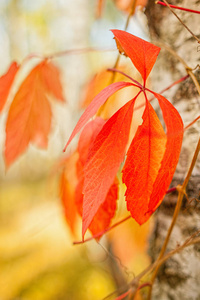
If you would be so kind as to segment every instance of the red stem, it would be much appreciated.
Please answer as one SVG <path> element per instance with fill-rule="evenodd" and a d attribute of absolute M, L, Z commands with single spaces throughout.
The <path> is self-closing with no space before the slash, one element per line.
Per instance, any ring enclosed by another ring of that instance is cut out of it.
<path fill-rule="evenodd" d="M 117 222 L 111 226 L 104 230 L 86 239 L 81 241 L 76 241 L 72 243 L 75 245 L 82 244 L 89 241 L 93 240 L 93 239 L 101 237 L 102 235 L 114 228 L 131 218 L 131 216 L 128 216 L 126 217 L 118 222 Z M 166 190 L 166 194 L 176 191 L 176 187 L 172 187 L 174 188 L 170 188 L 167 192 Z"/>
<path fill-rule="evenodd" d="M 191 13 L 195 13 L 200 14 L 200 11 L 190 9 L 181 7 L 174 5 L 169 4 L 170 7 L 172 8 L 181 10 L 186 11 Z M 161 4 L 159 5 L 168 6 L 166 4 L 161 1 L 156 1 L 156 4 Z"/>
<path fill-rule="evenodd" d="M 165 192 L 167 193 L 165 194 L 171 193 L 177 191 L 177 188 L 175 187 L 171 188 Z"/>
<path fill-rule="evenodd" d="M 117 300 L 121 300 L 125 298 L 130 292 L 130 290 L 128 290 L 128 291 L 122 294 L 116 298 L 114 299 Z"/>
<path fill-rule="evenodd" d="M 186 130 L 192 125 L 199 119 L 200 119 L 200 115 L 196 118 L 190 123 L 186 126 L 185 125 L 184 130 Z"/>
<path fill-rule="evenodd" d="M 108 68 L 107 71 L 115 72 L 119 73 L 128 78 L 137 85 L 133 85 L 139 87 L 141 89 L 143 89 L 143 87 L 139 82 L 135 80 L 130 76 L 125 73 L 124 72 L 114 68 Z"/>
<path fill-rule="evenodd" d="M 74 245 L 81 244 L 94 239 L 97 238 L 101 237 L 104 234 L 114 228 L 127 220 L 131 218 L 131 216 L 127 216 L 127 217 L 118 222 L 117 222 L 111 226 L 104 230 L 94 235 L 89 238 L 84 240 L 85 241 L 77 241 L 73 242 Z"/>

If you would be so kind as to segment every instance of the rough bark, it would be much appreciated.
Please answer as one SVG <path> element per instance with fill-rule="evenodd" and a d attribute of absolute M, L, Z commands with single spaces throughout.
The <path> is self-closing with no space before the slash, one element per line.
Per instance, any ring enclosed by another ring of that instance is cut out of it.
<path fill-rule="evenodd" d="M 152 299 L 156 299 L 193 300 L 200 299 L 200 245 L 191 246 L 167 261 L 160 269 L 154 286 Z M 195 68 L 199 63 L 200 53 L 197 42 L 170 11 L 169 9 L 160 5 L 156 5 L 153 0 L 150 0 L 146 12 L 150 30 L 150 35 L 153 41 L 157 40 L 165 43 L 175 50 L 177 54 L 183 58 L 190 68 Z M 196 231 L 200 229 L 200 205 L 199 201 L 200 181 L 200 156 L 191 177 L 187 189 L 187 193 L 190 203 L 184 198 L 182 208 L 168 246 L 168 250 L 172 249 L 183 242 Z M 200 113 L 200 98 L 191 79 L 190 78 L 164 94 L 164 96 L 172 102 L 181 114 L 185 125 L 186 125 L 196 118 Z M 158 91 L 187 74 L 184 67 L 178 60 L 162 47 L 162 49 L 155 67 L 153 71 L 152 81 L 154 90 Z M 171 221 L 177 198 L 177 193 L 165 196 L 165 199 L 155 215 L 155 228 L 150 240 L 150 254 L 153 261 L 157 258 Z M 193 154 L 199 138 L 200 128 L 200 122 L 198 121 L 191 127 L 185 131 L 183 145 L 179 163 L 173 180 L 171 186 L 182 184 L 192 159 Z M 199 15 L 175 10 L 183 22 L 199 37 L 199 28 L 200 20 Z M 173 4 L 192 9 L 200 10 L 200 0 L 181 0 L 177 1 L 169 1 Z M 195 73 L 196 77 L 200 80 L 200 72 L 198 69 Z"/>

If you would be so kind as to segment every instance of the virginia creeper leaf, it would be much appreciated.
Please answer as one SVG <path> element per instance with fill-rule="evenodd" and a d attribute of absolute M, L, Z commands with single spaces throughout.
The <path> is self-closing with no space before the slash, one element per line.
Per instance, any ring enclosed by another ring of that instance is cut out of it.
<path fill-rule="evenodd" d="M 126 193 L 127 208 L 130 212 L 133 218 L 140 224 L 144 223 L 145 219 L 145 214 L 148 210 L 148 206 L 153 187 L 154 182 L 158 173 L 165 150 L 166 140 L 166 135 L 156 114 L 150 103 L 146 100 L 146 106 L 143 115 L 143 123 L 139 126 L 128 151 L 126 161 L 122 171 L 123 175 L 122 179 L 127 188 Z"/>
<path fill-rule="evenodd" d="M 131 86 L 134 84 L 127 82 L 117 82 L 110 85 L 101 91 L 93 100 L 84 112 L 80 118 L 73 131 L 66 145 L 64 150 L 66 149 L 69 144 L 75 136 L 82 128 L 92 116 L 96 113 L 100 106 L 104 104 L 109 97 L 117 91 L 125 87 Z"/>
<path fill-rule="evenodd" d="M 99 117 L 97 117 L 93 120 L 92 120 L 86 124 L 83 130 L 80 135 L 78 143 L 78 147 L 79 159 L 83 166 L 84 166 L 87 160 L 88 154 L 90 147 L 94 141 L 96 137 L 102 128 L 106 121 L 103 119 Z"/>
<path fill-rule="evenodd" d="M 90 224 L 88 228 L 91 232 L 94 235 L 107 229 L 110 225 L 111 221 L 115 214 L 117 206 L 116 204 L 118 197 L 118 183 L 116 178 L 114 182 L 111 186 L 108 192 L 104 201 L 99 207 Z M 82 178 L 80 175 L 80 168 L 79 170 L 79 181 L 76 188 L 75 195 L 75 201 L 79 213 L 82 217 L 83 209 L 83 196 L 82 192 L 84 184 L 84 177 L 82 172 Z"/>
<path fill-rule="evenodd" d="M 166 150 L 164 154 L 160 169 L 154 184 L 153 190 L 149 204 L 149 210 L 148 214 L 152 214 L 160 204 L 170 184 L 174 174 L 179 158 L 182 144 L 183 136 L 184 129 L 183 124 L 181 117 L 178 112 L 175 108 L 166 98 L 159 94 L 152 92 L 158 100 L 162 111 L 164 120 L 167 128 L 167 139 Z"/>
<path fill-rule="evenodd" d="M 0 112 L 1 112 L 6 102 L 8 95 L 16 74 L 19 68 L 19 65 L 15 62 L 13 62 L 10 66 L 7 72 L 7 73 L 0 77 Z"/>
<path fill-rule="evenodd" d="M 113 33 L 117 42 L 121 47 L 120 46 L 121 51 L 123 49 L 124 53 L 131 59 L 134 65 L 140 73 L 145 83 L 147 78 L 153 67 L 160 51 L 160 48 L 146 41 L 127 32 L 120 30 L 112 30 Z"/>
<path fill-rule="evenodd" d="M 24 80 L 14 98 L 9 111 L 6 126 L 5 160 L 7 167 L 21 154 L 25 151 L 29 143 L 31 142 L 42 148 L 46 148 L 48 143 L 48 136 L 51 125 L 51 118 L 52 114 L 49 102 L 47 98 L 47 94 L 50 93 L 54 96 L 59 96 L 59 95 L 53 86 L 48 90 L 51 79 L 46 79 L 51 75 L 54 79 L 52 68 L 55 72 L 54 66 L 49 68 L 50 63 L 44 61 L 35 67 Z M 48 70 L 51 69 L 51 72 Z"/>
<path fill-rule="evenodd" d="M 110 188 L 114 181 L 117 172 L 124 158 L 126 147 L 128 140 L 133 111 L 134 99 L 128 102 L 111 117 L 106 123 L 96 138 L 90 149 L 87 162 L 84 169 L 84 185 L 83 192 L 84 196 L 83 203 L 83 224 L 82 233 L 83 237 L 101 204 L 104 202 Z"/>
<path fill-rule="evenodd" d="M 88 156 L 91 146 L 96 138 L 101 129 L 106 121 L 99 117 L 98 117 L 93 120 L 86 124 L 86 125 L 81 133 L 79 140 L 78 147 L 79 159 L 77 163 L 77 175 L 79 180 L 76 189 L 75 196 L 76 200 L 75 200 L 78 211 L 81 216 L 83 211 L 83 194 L 82 194 L 84 183 L 84 167 L 87 161 Z M 117 179 L 111 186 L 108 192 L 104 201 L 100 206 L 97 211 L 91 223 L 88 228 L 92 233 L 94 235 L 106 229 L 109 225 L 115 213 L 116 209 L 116 201 L 118 197 L 118 184 Z"/>

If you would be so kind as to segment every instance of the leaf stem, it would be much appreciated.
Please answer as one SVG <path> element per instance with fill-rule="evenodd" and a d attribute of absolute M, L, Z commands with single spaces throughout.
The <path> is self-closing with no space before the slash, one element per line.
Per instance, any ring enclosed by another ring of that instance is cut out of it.
<path fill-rule="evenodd" d="M 133 85 L 139 87 L 141 89 L 143 89 L 143 87 L 139 82 L 135 80 L 130 76 L 125 73 L 124 72 L 114 68 L 108 68 L 107 71 L 116 72 L 121 74 L 128 78 L 137 85 Z"/>
<path fill-rule="evenodd" d="M 166 250 L 171 234 L 175 224 L 181 207 L 184 194 L 191 175 L 197 159 L 200 149 L 200 139 L 199 139 L 193 158 L 189 169 L 185 179 L 182 185 L 177 186 L 177 189 L 179 193 L 177 202 L 173 216 L 171 224 L 169 228 L 163 245 L 159 255 L 158 260 L 162 259 Z M 151 299 L 153 283 L 154 283 L 156 277 L 160 267 L 160 263 L 155 269 L 152 276 L 151 280 L 152 284 L 150 287 L 148 297 L 147 299 L 149 300 Z"/>
<path fill-rule="evenodd" d="M 171 88 L 177 84 L 185 80 L 189 77 L 189 73 L 188 75 L 186 75 L 183 77 L 182 77 L 171 84 L 159 92 L 159 94 L 163 94 L 163 93 Z M 140 105 L 135 107 L 134 110 L 140 109 L 140 108 L 144 106 L 144 104 L 142 104 Z M 149 103 L 150 102 L 155 99 L 155 96 L 153 96 L 153 97 L 149 99 Z M 152 93 L 152 91 L 150 89 L 146 88 L 144 89 Z"/>
<path fill-rule="evenodd" d="M 76 241 L 72 243 L 75 245 L 82 244 L 89 241 L 93 240 L 93 239 L 101 237 L 102 235 L 114 228 L 121 224 L 127 220 L 131 218 L 131 216 L 128 216 L 123 219 L 117 222 L 111 226 L 104 230 L 94 235 L 89 238 L 84 240 L 85 241 Z"/>
<path fill-rule="evenodd" d="M 170 7 L 176 9 L 186 11 L 192 13 L 200 14 L 200 11 L 190 9 L 181 7 L 179 6 L 169 4 Z M 162 2 L 163 1 L 155 1 L 156 4 L 161 4 L 159 5 L 167 6 L 167 4 Z"/>

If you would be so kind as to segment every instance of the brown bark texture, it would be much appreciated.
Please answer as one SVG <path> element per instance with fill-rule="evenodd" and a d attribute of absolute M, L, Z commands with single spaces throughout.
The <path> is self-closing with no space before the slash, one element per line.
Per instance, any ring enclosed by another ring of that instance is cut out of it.
<path fill-rule="evenodd" d="M 152 43 L 160 42 L 162 49 L 155 66 L 151 77 L 153 89 L 158 92 L 173 82 L 186 75 L 187 73 L 182 63 L 166 49 L 165 45 L 171 47 L 187 64 L 191 68 L 195 68 L 200 62 L 200 45 L 184 27 L 168 8 L 160 5 L 156 5 L 154 0 L 149 0 L 148 6 L 146 12 Z M 192 245 L 169 259 L 160 269 L 154 285 L 152 299 L 157 300 L 195 300 L 200 299 L 200 245 Z M 200 229 L 200 154 L 187 187 L 187 191 L 188 199 L 184 198 L 181 210 L 179 216 L 168 245 L 167 251 L 174 249 L 178 245 L 183 243 L 187 238 Z M 192 80 L 189 78 L 163 94 L 169 100 L 173 103 L 181 115 L 185 126 L 197 117 L 200 113 L 200 97 Z M 177 192 L 166 196 L 161 206 L 155 214 L 155 223 L 154 230 L 150 239 L 150 245 L 149 252 L 153 261 L 157 258 L 170 225 L 177 198 Z M 182 149 L 179 163 L 172 182 L 171 187 L 182 184 L 189 168 L 200 134 L 200 121 L 198 121 L 185 131 Z M 200 38 L 200 15 L 177 10 L 173 10 L 198 38 Z M 200 1 L 194 0 L 169 1 L 172 4 L 196 10 L 200 10 Z M 200 69 L 197 67 L 194 73 L 200 83 Z"/>

